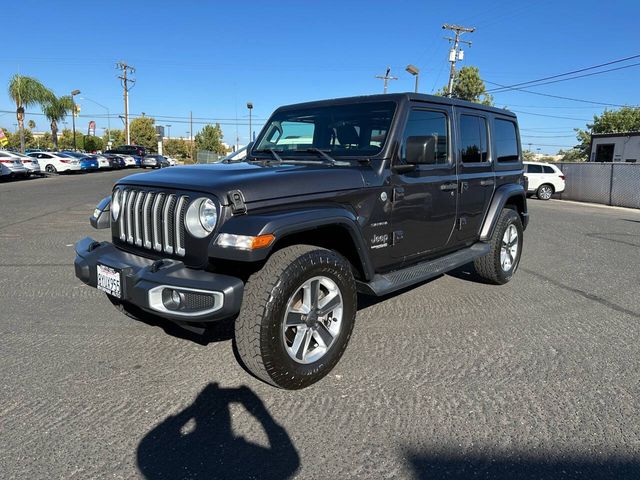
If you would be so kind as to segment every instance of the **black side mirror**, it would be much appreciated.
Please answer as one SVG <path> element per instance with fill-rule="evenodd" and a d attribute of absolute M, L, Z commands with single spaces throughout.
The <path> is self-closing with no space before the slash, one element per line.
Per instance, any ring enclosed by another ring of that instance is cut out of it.
<path fill-rule="evenodd" d="M 415 165 L 422 164 L 431 165 L 436 163 L 436 157 L 435 153 L 437 141 L 437 138 L 434 134 L 429 136 L 412 136 L 407 138 L 406 143 L 406 163 Z"/>

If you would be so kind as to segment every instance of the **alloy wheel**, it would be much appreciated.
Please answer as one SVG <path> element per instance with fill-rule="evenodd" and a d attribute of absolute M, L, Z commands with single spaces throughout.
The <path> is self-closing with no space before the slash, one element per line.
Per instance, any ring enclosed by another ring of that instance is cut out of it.
<path fill-rule="evenodd" d="M 519 242 L 518 232 L 516 226 L 511 223 L 507 228 L 502 238 L 500 254 L 500 263 L 503 271 L 507 272 L 514 268 L 518 252 Z"/>
<path fill-rule="evenodd" d="M 341 328 L 343 312 L 343 300 L 341 291 L 333 280 L 324 276 L 317 276 L 306 281 L 299 287 L 295 291 L 288 301 L 283 323 L 282 334 L 286 350 L 290 357 L 298 363 L 307 364 L 315 362 L 322 358 L 331 348 L 340 332 Z"/>

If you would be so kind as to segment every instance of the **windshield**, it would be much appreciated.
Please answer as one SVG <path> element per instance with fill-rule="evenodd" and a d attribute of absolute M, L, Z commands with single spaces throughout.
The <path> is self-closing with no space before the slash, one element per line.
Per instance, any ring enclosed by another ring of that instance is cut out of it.
<path fill-rule="evenodd" d="M 341 105 L 332 105 L 295 110 L 286 110 L 275 113 L 263 130 L 252 152 L 272 149 L 286 154 L 297 151 L 306 152 L 310 149 L 320 149 L 334 156 L 372 156 L 378 154 L 383 148 L 391 123 L 396 106 L 394 102 L 375 102 Z"/>

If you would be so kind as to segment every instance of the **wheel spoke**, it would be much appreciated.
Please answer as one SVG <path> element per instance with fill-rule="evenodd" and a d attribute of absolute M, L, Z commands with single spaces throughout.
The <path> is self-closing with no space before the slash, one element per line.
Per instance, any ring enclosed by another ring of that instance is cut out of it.
<path fill-rule="evenodd" d="M 310 288 L 310 300 L 311 308 L 314 309 L 318 307 L 318 303 L 320 287 L 320 281 L 316 279 L 315 279 L 311 281 Z"/>
<path fill-rule="evenodd" d="M 298 342 L 298 347 L 294 349 L 296 353 L 296 357 L 300 360 L 304 360 L 307 352 L 312 335 L 312 331 L 308 328 L 304 328 L 304 330 L 301 334 L 297 333 L 294 342 L 294 348 L 297 340 Z M 298 335 L 300 335 L 300 340 L 298 341 Z"/>
<path fill-rule="evenodd" d="M 292 344 L 291 349 L 294 353 L 298 353 L 297 352 L 303 344 L 306 336 L 307 329 L 306 325 L 297 327 L 296 333 Z"/>
<path fill-rule="evenodd" d="M 318 312 L 318 316 L 324 316 L 328 314 L 341 304 L 341 298 L 337 293 L 333 293 L 330 297 L 329 295 L 323 299 L 323 305 L 319 307 Z"/>
<path fill-rule="evenodd" d="M 304 325 L 305 323 L 302 319 L 302 313 L 296 312 L 290 312 L 287 314 L 286 323 L 287 327 L 291 327 L 300 325 Z"/>
<path fill-rule="evenodd" d="M 325 326 L 323 322 L 319 322 L 318 328 L 315 332 L 316 339 L 320 339 L 324 346 L 328 348 L 333 341 L 333 336 L 329 329 Z"/>

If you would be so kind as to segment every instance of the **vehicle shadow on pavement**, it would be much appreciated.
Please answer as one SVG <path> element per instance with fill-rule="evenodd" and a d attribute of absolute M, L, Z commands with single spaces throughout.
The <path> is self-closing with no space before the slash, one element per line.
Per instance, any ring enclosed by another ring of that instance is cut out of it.
<path fill-rule="evenodd" d="M 300 457 L 286 431 L 272 417 L 261 400 L 252 390 L 245 386 L 237 388 L 220 388 L 216 382 L 205 387 L 192 404 L 181 412 L 166 419 L 148 433 L 141 441 L 137 450 L 137 463 L 142 476 L 148 480 L 193 478 L 214 479 L 233 479 L 256 478 L 276 480 L 290 478 L 297 470 L 300 464 Z M 243 406 L 260 424 L 268 439 L 269 447 L 247 441 L 244 437 L 233 435 L 230 407 L 233 403 Z"/>
<path fill-rule="evenodd" d="M 520 455 L 496 457 L 431 455 L 409 454 L 408 458 L 414 472 L 414 478 L 418 480 L 464 480 L 472 478 L 479 478 L 497 480 L 554 480 L 559 479 L 620 480 L 640 478 L 640 462 L 632 459 L 614 459 L 607 461 L 600 461 L 590 458 L 569 458 L 565 457 L 558 459 L 547 457 L 524 458 Z"/>

